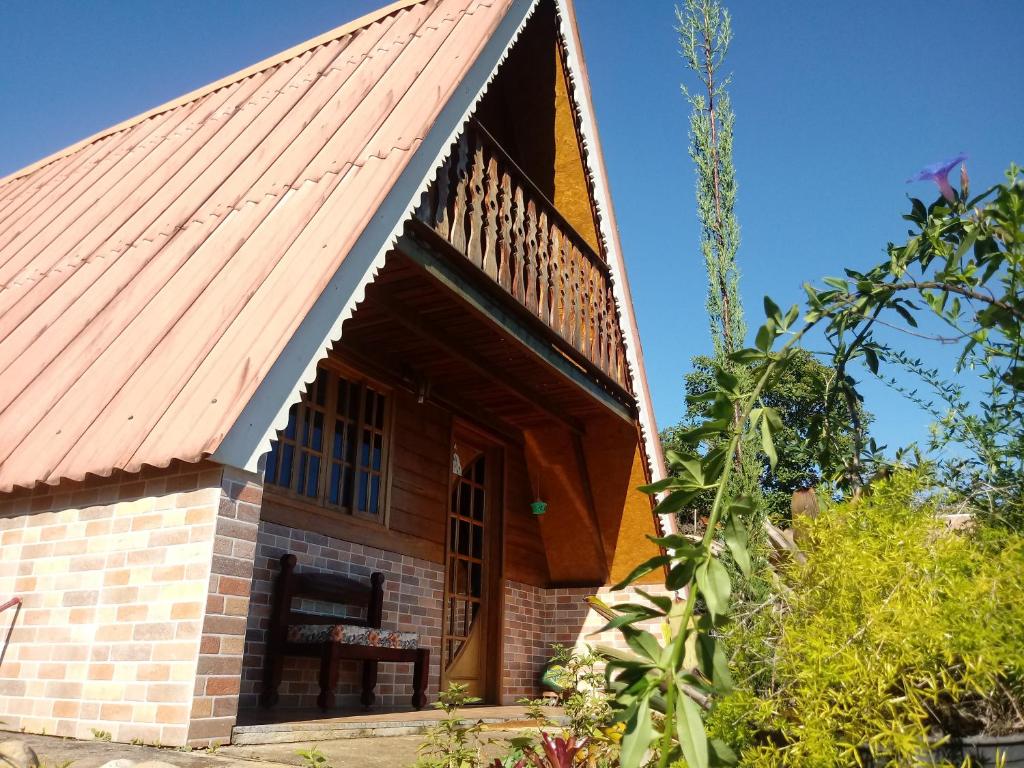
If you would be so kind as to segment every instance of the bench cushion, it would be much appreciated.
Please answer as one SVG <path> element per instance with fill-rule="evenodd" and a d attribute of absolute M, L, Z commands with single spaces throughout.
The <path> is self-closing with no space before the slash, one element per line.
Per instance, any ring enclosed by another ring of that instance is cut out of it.
<path fill-rule="evenodd" d="M 334 642 L 342 644 L 401 649 L 417 649 L 419 636 L 415 633 L 345 624 L 334 625 L 289 625 L 287 641 L 299 643 L 311 643 Z"/>

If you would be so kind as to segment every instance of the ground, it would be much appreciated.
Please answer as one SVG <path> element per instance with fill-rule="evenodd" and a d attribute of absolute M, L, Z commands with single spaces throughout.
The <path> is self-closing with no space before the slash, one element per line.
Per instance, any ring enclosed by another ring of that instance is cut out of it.
<path fill-rule="evenodd" d="M 224 746 L 213 752 L 202 750 L 185 752 L 174 749 L 128 745 L 99 741 L 84 741 L 26 734 L 10 734 L 0 731 L 0 742 L 9 738 L 22 739 L 36 751 L 43 768 L 98 768 L 110 760 L 161 761 L 182 768 L 290 768 L 307 765 L 296 751 L 315 745 L 323 753 L 330 768 L 406 768 L 415 762 L 418 747 L 422 740 L 422 735 L 373 737 L 251 746 Z M 498 740 L 521 734 L 523 732 L 494 731 L 486 733 L 488 738 Z M 484 752 L 490 758 L 504 753 L 501 744 L 495 744 Z"/>

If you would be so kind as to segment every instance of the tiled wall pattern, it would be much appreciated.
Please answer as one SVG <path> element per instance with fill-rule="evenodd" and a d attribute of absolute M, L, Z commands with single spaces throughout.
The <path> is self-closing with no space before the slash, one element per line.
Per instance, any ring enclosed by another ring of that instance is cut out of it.
<path fill-rule="evenodd" d="M 217 465 L 173 463 L 170 467 L 107 479 L 47 486 L 5 496 L 0 502 L 0 602 L 15 594 L 25 600 L 21 610 L 0 613 L 0 719 L 10 728 L 92 739 L 92 729 L 109 732 L 114 740 L 183 745 L 188 737 L 201 635 L 205 638 L 211 555 L 221 502 L 223 469 Z"/>
<path fill-rule="evenodd" d="M 503 663 L 504 661 L 503 703 L 512 703 L 523 697 L 534 698 L 538 693 L 538 679 L 551 654 L 548 639 L 548 633 L 551 610 L 547 603 L 544 589 L 518 582 L 505 581 L 505 590 Z"/>
<path fill-rule="evenodd" d="M 208 746 L 229 741 L 238 708 L 245 636 L 262 496 L 261 477 L 230 468 L 225 468 L 217 513 L 208 593 L 202 630 L 188 737 L 190 746 Z"/>
<path fill-rule="evenodd" d="M 440 673 L 440 640 L 443 588 L 443 566 L 439 564 L 272 523 L 261 522 L 259 531 L 246 638 L 241 707 L 256 707 L 262 686 L 264 651 L 274 583 L 282 554 L 291 553 L 297 556 L 297 570 L 316 570 L 368 581 L 371 572 L 380 571 L 386 575 L 382 623 L 384 627 L 419 633 L 421 644 L 431 649 L 430 699 L 436 698 Z M 319 660 L 310 658 L 289 658 L 285 664 L 278 706 L 282 708 L 313 707 L 319 690 L 318 681 Z M 408 707 L 412 694 L 412 663 L 380 663 L 375 708 Z M 343 662 L 335 703 L 338 707 L 357 707 L 361 690 L 358 662 Z M 307 604 L 295 608 L 320 613 L 331 612 L 327 605 Z"/>
<path fill-rule="evenodd" d="M 508 580 L 505 586 L 505 683 L 503 687 L 502 703 L 510 704 L 523 697 L 537 697 L 540 693 L 539 679 L 552 654 L 551 648 L 555 644 L 574 647 L 602 645 L 625 650 L 626 646 L 619 632 L 611 631 L 597 635 L 592 634 L 606 623 L 586 602 L 586 598 L 595 594 L 610 605 L 633 601 L 645 602 L 632 588 L 616 591 L 605 588 L 560 588 L 544 589 Z M 644 585 L 643 590 L 654 595 L 672 595 L 662 585 Z M 655 631 L 658 621 L 640 623 L 647 631 Z"/>

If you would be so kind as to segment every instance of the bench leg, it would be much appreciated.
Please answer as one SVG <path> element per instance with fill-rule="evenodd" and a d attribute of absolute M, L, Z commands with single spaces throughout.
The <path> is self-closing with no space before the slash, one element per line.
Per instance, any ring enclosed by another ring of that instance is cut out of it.
<path fill-rule="evenodd" d="M 325 643 L 321 660 L 321 665 L 319 678 L 320 690 L 317 700 L 318 706 L 325 711 L 331 708 L 334 703 L 334 693 L 338 681 L 340 662 L 337 644 L 332 643 Z"/>
<path fill-rule="evenodd" d="M 417 710 L 421 709 L 426 705 L 427 697 L 426 693 L 429 681 L 429 661 L 430 653 L 429 649 L 422 648 L 417 650 L 413 674 L 413 691 L 412 704 Z"/>
<path fill-rule="evenodd" d="M 278 691 L 282 678 L 284 659 L 284 654 L 275 648 L 268 648 L 266 652 L 263 685 L 260 697 L 260 704 L 264 707 L 271 707 L 277 704 L 279 698 Z"/>
<path fill-rule="evenodd" d="M 362 685 L 361 702 L 365 709 L 369 709 L 373 704 L 375 700 L 375 694 L 374 690 L 377 684 L 378 670 L 378 661 L 364 660 L 362 664 Z"/>

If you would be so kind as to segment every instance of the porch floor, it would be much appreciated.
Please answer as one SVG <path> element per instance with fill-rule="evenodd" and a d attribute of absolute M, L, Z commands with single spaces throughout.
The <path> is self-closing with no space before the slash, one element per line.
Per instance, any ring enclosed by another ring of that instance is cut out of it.
<path fill-rule="evenodd" d="M 325 713 L 318 709 L 247 709 L 239 711 L 236 725 L 233 729 L 231 743 L 235 745 L 251 745 L 289 743 L 370 737 L 418 735 L 445 717 L 443 712 L 432 707 L 417 711 L 410 707 L 367 712 L 361 709 L 348 710 L 339 708 Z M 523 706 L 494 706 L 482 705 L 465 708 L 458 713 L 463 720 L 470 723 L 483 722 L 485 730 L 505 730 L 534 727 L 540 724 L 530 718 Z M 557 707 L 544 707 L 544 714 L 559 725 L 565 721 L 562 710 Z"/>

